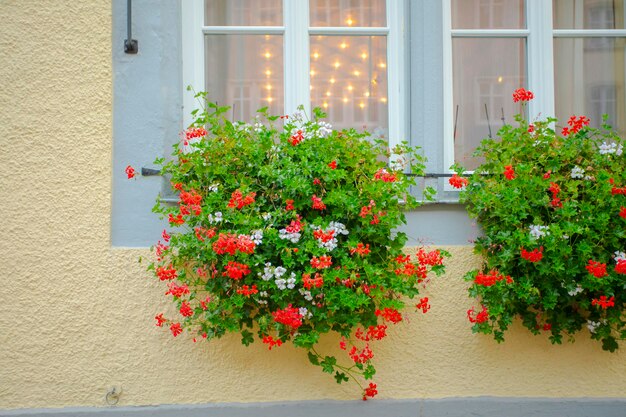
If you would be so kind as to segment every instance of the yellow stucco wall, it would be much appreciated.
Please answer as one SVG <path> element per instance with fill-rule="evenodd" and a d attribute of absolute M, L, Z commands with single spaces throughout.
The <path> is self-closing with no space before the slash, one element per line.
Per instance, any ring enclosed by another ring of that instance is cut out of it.
<path fill-rule="evenodd" d="M 308 364 L 303 353 L 286 345 L 271 352 L 258 343 L 245 349 L 234 336 L 211 344 L 195 344 L 183 337 L 173 339 L 168 332 L 154 327 L 154 313 L 170 307 L 163 296 L 163 287 L 152 280 L 137 261 L 139 256 L 150 256 L 147 250 L 112 249 L 110 245 L 112 118 L 111 3 L 106 1 L 0 1 L 0 7 L 0 181 L 2 230 L 0 248 L 3 281 L 0 287 L 0 409 L 75 406 L 104 406 L 104 395 L 111 386 L 123 387 L 120 405 L 356 398 L 354 386 L 337 386 L 329 376 Z M 576 343 L 553 347 L 544 336 L 534 337 L 518 327 L 508 334 L 507 342 L 499 346 L 488 337 L 471 335 L 465 312 L 470 304 L 461 275 L 479 262 L 468 247 L 453 247 L 447 276 L 434 280 L 428 290 L 433 309 L 425 316 L 415 315 L 411 322 L 393 327 L 392 337 L 376 346 L 379 373 L 376 377 L 382 398 L 430 398 L 484 395 L 526 397 L 623 397 L 626 392 L 626 354 L 607 354 L 583 335 Z M 330 338 L 327 345 L 336 348 L 336 340 Z M 84 49 L 71 43 L 78 38 Z"/>

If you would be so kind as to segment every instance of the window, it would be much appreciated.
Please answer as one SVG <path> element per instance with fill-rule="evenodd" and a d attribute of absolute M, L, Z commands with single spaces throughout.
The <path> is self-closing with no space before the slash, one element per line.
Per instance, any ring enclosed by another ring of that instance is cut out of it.
<path fill-rule="evenodd" d="M 555 115 L 562 121 L 573 115 L 585 114 L 592 118 L 592 124 L 598 126 L 602 123 L 601 114 L 607 114 L 611 125 L 622 135 L 626 128 L 625 88 L 626 68 L 626 31 L 624 27 L 625 13 L 624 0 L 460 0 L 444 0 L 444 66 L 448 82 L 444 87 L 444 160 L 447 167 L 457 162 L 471 170 L 482 162 L 470 155 L 483 138 L 494 135 L 504 122 L 512 122 L 512 117 L 520 108 L 512 103 L 511 94 L 516 88 L 525 87 L 535 92 L 536 98 L 529 104 L 527 116 L 531 118 Z"/>
<path fill-rule="evenodd" d="M 272 114 L 290 114 L 302 104 L 309 115 L 311 107 L 323 107 L 336 128 L 353 127 L 366 129 L 376 136 L 389 138 L 391 144 L 404 139 L 405 99 L 402 89 L 404 65 L 403 1 L 393 0 L 195 0 L 183 2 L 183 83 L 199 91 L 207 91 L 209 99 L 231 107 L 232 119 L 250 120 L 258 108 L 268 106 Z M 188 93 L 184 101 L 186 116 L 195 104 Z"/>

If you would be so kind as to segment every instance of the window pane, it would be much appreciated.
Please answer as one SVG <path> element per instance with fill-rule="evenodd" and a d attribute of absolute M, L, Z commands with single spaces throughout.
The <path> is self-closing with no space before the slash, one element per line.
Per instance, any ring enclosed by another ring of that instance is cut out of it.
<path fill-rule="evenodd" d="M 282 0 L 205 0 L 205 25 L 210 26 L 246 26 L 250 25 L 255 26 L 283 26 Z"/>
<path fill-rule="evenodd" d="M 517 29 L 526 27 L 525 16 L 525 4 L 524 0 L 452 0 L 452 29 Z"/>
<path fill-rule="evenodd" d="M 386 25 L 386 7 L 385 0 L 310 0 L 310 26 L 327 27 L 380 27 Z"/>
<path fill-rule="evenodd" d="M 364 128 L 376 137 L 386 137 L 388 132 L 386 36 L 313 36 L 311 40 L 310 53 L 311 95 L 312 107 L 321 107 L 329 115 L 329 119 L 335 128 Z"/>
<path fill-rule="evenodd" d="M 625 12 L 624 7 L 624 0 L 553 0 L 553 17 L 555 29 L 624 29 Z"/>
<path fill-rule="evenodd" d="M 269 106 L 271 114 L 278 115 L 284 112 L 283 96 L 283 37 L 279 35 L 205 35 L 205 52 L 206 86 L 209 100 L 217 101 L 219 105 L 227 105 L 232 106 L 231 113 L 233 120 L 249 120 L 254 116 L 257 109 L 265 106 Z"/>
<path fill-rule="evenodd" d="M 455 140 L 454 150 L 455 160 L 469 170 L 475 169 L 482 161 L 471 156 L 476 147 L 490 134 L 494 137 L 504 123 L 512 123 L 514 115 L 520 111 L 520 107 L 512 102 L 512 94 L 514 90 L 526 86 L 526 45 L 524 39 L 482 38 L 455 38 L 453 42 L 453 105 Z"/>
<path fill-rule="evenodd" d="M 598 128 L 602 123 L 602 115 L 606 113 L 609 117 L 608 121 L 622 136 L 626 131 L 626 100 L 625 93 L 626 69 L 625 62 L 626 38 L 556 38 L 554 44 L 556 113 L 562 125 L 572 115 L 587 115 L 591 120 L 591 125 Z"/>

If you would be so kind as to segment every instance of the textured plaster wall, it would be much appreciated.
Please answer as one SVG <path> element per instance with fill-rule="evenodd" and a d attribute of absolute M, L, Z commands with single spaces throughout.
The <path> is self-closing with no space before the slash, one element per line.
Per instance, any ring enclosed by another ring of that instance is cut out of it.
<path fill-rule="evenodd" d="M 258 343 L 245 349 L 234 336 L 211 344 L 193 344 L 187 337 L 172 338 L 168 332 L 154 327 L 154 313 L 171 308 L 165 301 L 163 286 L 150 278 L 136 259 L 150 256 L 147 250 L 113 249 L 110 242 L 112 142 L 111 2 L 104 1 L 0 1 L 0 6 L 0 86 L 0 217 L 3 223 L 0 252 L 3 275 L 0 287 L 0 409 L 77 406 L 104 406 L 104 395 L 112 385 L 123 388 L 120 405 L 332 399 L 355 399 L 354 386 L 337 386 L 329 376 L 307 364 L 304 353 L 287 346 L 270 351 Z M 469 305 L 461 275 L 479 262 L 468 247 L 450 247 L 453 255 L 447 276 L 433 280 L 427 292 L 432 302 L 432 310 L 392 329 L 392 337 L 376 346 L 381 398 L 431 398 L 488 395 L 515 397 L 623 397 L 626 390 L 626 362 L 624 354 L 608 354 L 582 336 L 577 343 L 552 347 L 545 337 L 534 337 L 518 328 L 509 333 L 507 342 L 499 346 L 487 337 L 471 335 L 465 313 Z M 328 338 L 324 349 L 336 350 L 336 340 Z"/>

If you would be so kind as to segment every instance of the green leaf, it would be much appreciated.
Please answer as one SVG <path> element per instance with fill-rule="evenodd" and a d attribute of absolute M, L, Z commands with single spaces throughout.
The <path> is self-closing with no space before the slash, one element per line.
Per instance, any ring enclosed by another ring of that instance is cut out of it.
<path fill-rule="evenodd" d="M 241 342 L 246 346 L 250 346 L 249 345 L 254 342 L 253 334 L 247 330 L 242 330 L 241 334 L 242 336 Z"/>
<path fill-rule="evenodd" d="M 319 366 L 320 364 L 318 357 L 318 356 L 313 353 L 309 351 L 308 354 L 308 358 L 310 362 L 314 365 Z"/>
<path fill-rule="evenodd" d="M 335 379 L 338 384 L 340 384 L 345 381 L 345 382 L 349 381 L 349 379 L 346 375 L 345 373 L 337 371 L 334 376 Z"/>
<path fill-rule="evenodd" d="M 331 356 L 326 356 L 320 365 L 322 366 L 323 372 L 330 373 L 331 375 L 334 371 L 334 367 L 336 364 L 336 358 Z"/>
<path fill-rule="evenodd" d="M 602 349 L 610 352 L 615 352 L 618 348 L 619 347 L 614 337 L 610 336 L 609 337 L 603 338 L 602 341 Z"/>
<path fill-rule="evenodd" d="M 375 375 L 376 371 L 373 365 L 372 364 L 368 364 L 363 373 L 363 375 L 366 380 L 370 379 Z"/>

